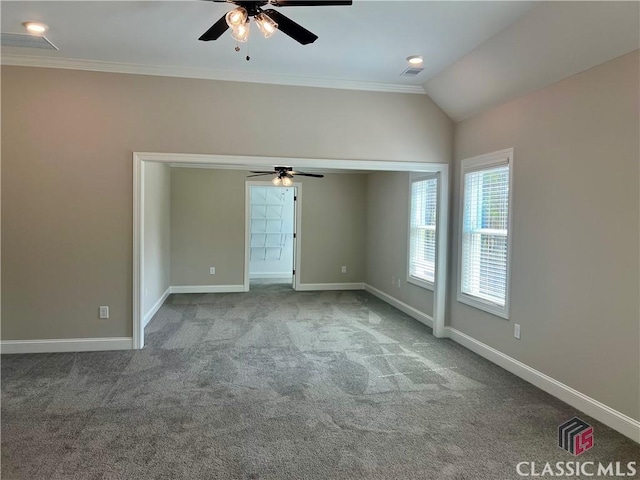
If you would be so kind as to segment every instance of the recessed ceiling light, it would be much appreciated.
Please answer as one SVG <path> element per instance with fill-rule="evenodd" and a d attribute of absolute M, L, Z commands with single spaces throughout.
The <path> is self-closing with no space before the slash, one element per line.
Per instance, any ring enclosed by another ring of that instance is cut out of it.
<path fill-rule="evenodd" d="M 23 24 L 28 31 L 33 34 L 41 34 L 47 31 L 48 30 L 48 26 L 42 23 L 36 22 L 24 22 Z"/>
<path fill-rule="evenodd" d="M 408 57 L 407 57 L 406 61 L 407 60 L 409 64 L 415 66 L 415 65 L 419 65 L 423 63 L 423 57 L 420 55 L 413 55 Z"/>

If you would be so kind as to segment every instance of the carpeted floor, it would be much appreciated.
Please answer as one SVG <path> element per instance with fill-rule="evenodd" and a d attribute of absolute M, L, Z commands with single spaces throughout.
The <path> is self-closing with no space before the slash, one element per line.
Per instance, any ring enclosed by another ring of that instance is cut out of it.
<path fill-rule="evenodd" d="M 518 478 L 514 465 L 522 461 L 541 463 L 577 460 L 557 446 L 557 426 L 576 415 L 595 426 L 595 447 L 579 457 L 579 461 L 634 461 L 640 457 L 639 445 L 450 341 L 435 339 L 428 328 L 365 292 L 298 292 L 276 285 L 255 285 L 249 294 L 172 295 L 145 330 L 147 347 L 137 351 L 2 356 L 2 479 L 495 479 Z"/>

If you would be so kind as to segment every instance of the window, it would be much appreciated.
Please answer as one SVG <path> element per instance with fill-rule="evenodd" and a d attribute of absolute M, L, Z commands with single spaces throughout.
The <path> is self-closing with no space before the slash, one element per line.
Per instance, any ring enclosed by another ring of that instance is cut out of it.
<path fill-rule="evenodd" d="M 459 242 L 459 258 L 458 301 L 468 304 L 505 318 L 509 317 L 509 280 L 511 177 L 513 151 L 510 149 L 462 161 L 461 190 L 461 218 Z"/>
<path fill-rule="evenodd" d="M 408 275 L 407 281 L 426 288 L 433 289 L 435 269 L 436 233 L 436 219 L 438 184 L 438 177 L 434 174 L 421 174 L 411 176 L 410 209 L 409 235 Z"/>

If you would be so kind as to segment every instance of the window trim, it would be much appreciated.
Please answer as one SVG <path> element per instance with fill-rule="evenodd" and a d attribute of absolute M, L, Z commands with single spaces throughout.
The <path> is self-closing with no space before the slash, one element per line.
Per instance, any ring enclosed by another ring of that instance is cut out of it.
<path fill-rule="evenodd" d="M 460 165 L 458 222 L 457 255 L 457 301 L 503 318 L 509 320 L 510 314 L 511 270 L 512 256 L 512 244 L 513 230 L 512 226 L 513 210 L 513 188 L 514 154 L 513 147 L 503 150 L 462 160 Z M 462 270 L 463 234 L 465 186 L 465 174 L 503 165 L 509 165 L 509 181 L 508 216 L 506 272 L 505 305 L 501 306 L 489 301 L 462 292 Z"/>
<path fill-rule="evenodd" d="M 440 223 L 438 204 L 440 200 L 441 181 L 438 172 L 421 172 L 419 173 L 411 173 L 409 177 L 409 189 L 408 196 L 409 202 L 408 206 L 407 241 L 407 257 L 406 282 L 431 291 L 435 291 L 435 279 L 437 278 L 438 240 L 438 230 Z M 434 276 L 434 282 L 427 281 L 410 275 L 411 269 L 411 232 L 412 210 L 412 186 L 414 182 L 436 179 L 436 218 L 435 233 Z"/>

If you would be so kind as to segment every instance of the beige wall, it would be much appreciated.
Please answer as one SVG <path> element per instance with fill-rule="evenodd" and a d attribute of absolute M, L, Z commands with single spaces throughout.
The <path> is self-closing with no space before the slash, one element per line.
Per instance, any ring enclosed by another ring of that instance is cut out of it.
<path fill-rule="evenodd" d="M 242 285 L 244 280 L 245 228 L 245 182 L 249 172 L 214 169 L 172 168 L 171 213 L 171 281 L 173 286 L 198 285 Z M 302 185 L 300 198 L 302 210 L 299 229 L 301 244 L 301 283 L 327 283 L 360 282 L 364 281 L 364 255 L 366 180 L 363 174 L 327 174 L 324 179 L 296 178 Z M 216 266 L 216 275 L 209 275 L 209 266 Z M 341 265 L 348 265 L 347 274 L 341 274 Z"/>
<path fill-rule="evenodd" d="M 431 316 L 433 315 L 433 291 L 406 282 L 407 273 L 410 173 L 381 172 L 369 174 L 368 179 L 367 202 L 367 264 L 366 283 Z M 391 277 L 401 280 L 400 286 L 391 284 Z"/>
<path fill-rule="evenodd" d="M 2 66 L 2 279 L 2 339 L 20 339 L 131 336 L 132 328 L 132 151 L 144 151 L 348 159 L 378 159 L 404 161 L 447 161 L 451 143 L 449 119 L 427 96 L 252 84 L 148 76 Z M 98 305 L 111 305 L 111 317 L 108 321 L 98 319 Z"/>
<path fill-rule="evenodd" d="M 144 196 L 143 200 L 144 208 L 144 250 L 143 254 L 144 274 L 143 312 L 148 313 L 163 295 L 170 285 L 170 264 L 171 206 L 170 202 L 171 180 L 170 168 L 168 164 L 144 162 Z"/>
<path fill-rule="evenodd" d="M 452 326 L 491 346 L 635 419 L 640 419 L 640 402 L 639 239 L 639 65 L 638 50 L 457 125 L 455 137 L 454 196 L 457 200 L 460 159 L 514 146 L 511 319 L 507 321 L 459 303 L 455 299 L 457 271 L 453 268 L 450 295 L 450 317 Z M 457 259 L 457 229 L 453 228 L 452 258 Z M 522 326 L 522 340 L 513 339 L 513 323 Z M 453 226 L 457 228 L 459 204 L 455 201 L 453 207 Z"/>
<path fill-rule="evenodd" d="M 171 286 L 218 285 L 242 285 L 244 273 L 244 231 L 245 227 L 244 210 L 244 183 L 246 172 L 226 170 L 171 168 L 171 211 L 172 215 L 171 232 Z M 216 267 L 216 274 L 212 276 L 208 273 L 210 265 Z"/>
<path fill-rule="evenodd" d="M 365 275 L 366 191 L 366 175 L 347 174 L 328 174 L 321 180 L 310 178 L 302 179 L 302 207 L 301 283 L 337 283 L 364 282 Z M 342 275 L 341 270 L 342 265 L 347 266 L 347 273 Z"/>

